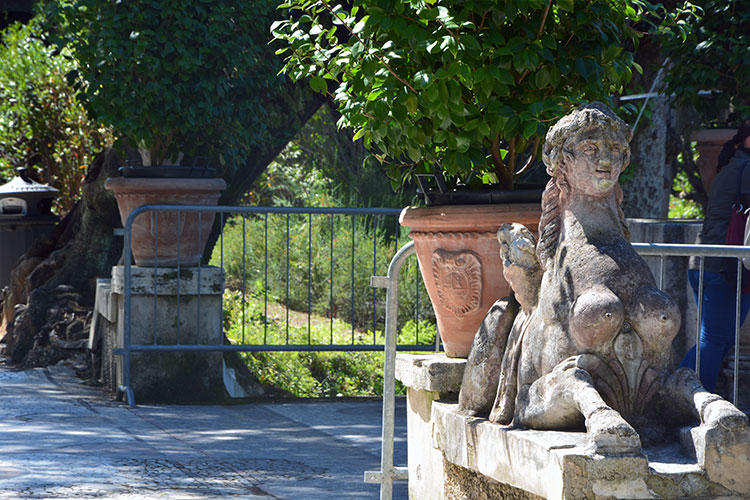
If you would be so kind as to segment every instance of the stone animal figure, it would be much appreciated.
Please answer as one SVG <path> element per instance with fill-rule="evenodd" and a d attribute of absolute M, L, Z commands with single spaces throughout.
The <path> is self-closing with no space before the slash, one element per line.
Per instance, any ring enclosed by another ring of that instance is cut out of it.
<path fill-rule="evenodd" d="M 623 196 L 617 178 L 629 162 L 631 129 L 602 103 L 593 103 L 581 107 L 559 120 L 548 132 L 542 156 L 551 178 L 543 194 L 536 267 L 543 273 L 537 286 L 533 272 L 509 280 L 517 300 L 507 299 L 507 306 L 490 312 L 477 337 L 467 365 L 459 401 L 459 410 L 472 415 L 484 415 L 491 407 L 490 421 L 536 429 L 573 429 L 585 426 L 593 452 L 606 454 L 640 453 L 642 438 L 657 440 L 664 434 L 664 427 L 697 418 L 704 424 L 747 431 L 747 418 L 733 405 L 703 389 L 693 371 L 682 369 L 670 374 L 670 345 L 680 326 L 680 313 L 672 298 L 658 289 L 649 268 L 628 242 L 629 234 L 620 205 Z M 486 352 L 488 345 L 503 350 L 500 366 Z M 518 286 L 534 290 L 530 299 L 520 300 Z M 488 394 L 496 390 L 495 400 L 490 406 Z M 516 229 L 516 238 L 529 239 Z M 479 387 L 482 376 L 489 389 Z"/>

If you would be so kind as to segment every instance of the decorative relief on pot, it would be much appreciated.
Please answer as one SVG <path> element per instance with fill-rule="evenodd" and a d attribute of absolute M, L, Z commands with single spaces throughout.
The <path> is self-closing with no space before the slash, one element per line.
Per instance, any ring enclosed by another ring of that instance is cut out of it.
<path fill-rule="evenodd" d="M 438 249 L 433 252 L 432 261 L 432 269 L 439 300 L 441 306 L 451 311 L 456 317 L 460 318 L 478 309 L 480 305 L 482 289 L 481 272 L 481 263 L 475 252 L 467 251 L 454 252 Z"/>

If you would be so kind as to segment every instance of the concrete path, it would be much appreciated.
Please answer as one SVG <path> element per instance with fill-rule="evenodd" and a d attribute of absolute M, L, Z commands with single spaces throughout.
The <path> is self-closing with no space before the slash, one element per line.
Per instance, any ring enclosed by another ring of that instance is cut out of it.
<path fill-rule="evenodd" d="M 363 471 L 380 469 L 381 400 L 375 398 L 335 401 L 270 402 L 229 405 L 144 405 L 133 408 L 116 402 L 99 390 L 83 386 L 68 367 L 60 366 L 14 372 L 0 363 L 0 499 L 128 499 L 208 499 L 299 500 L 378 499 L 379 485 L 364 484 Z M 405 400 L 399 397 L 397 408 L 395 464 L 406 465 Z M 394 489 L 394 499 L 407 500 L 406 482 L 398 481 Z"/>

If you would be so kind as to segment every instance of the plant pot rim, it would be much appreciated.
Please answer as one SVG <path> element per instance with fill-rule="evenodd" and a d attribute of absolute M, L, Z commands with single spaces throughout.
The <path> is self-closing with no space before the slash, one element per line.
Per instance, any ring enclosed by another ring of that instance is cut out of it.
<path fill-rule="evenodd" d="M 504 204 L 456 205 L 447 205 L 416 207 L 404 207 L 399 216 L 400 225 L 409 227 L 413 231 L 477 231 L 484 232 L 497 230 L 502 221 L 512 220 L 530 227 L 538 225 L 541 203 L 506 203 Z"/>
<path fill-rule="evenodd" d="M 220 191 L 226 189 L 226 183 L 224 179 L 220 178 L 154 178 L 132 177 L 112 177 L 105 180 L 105 188 L 120 193 L 155 193 L 160 192 L 173 193 L 176 191 L 205 192 Z"/>
<path fill-rule="evenodd" d="M 184 165 L 153 165 L 149 166 L 135 165 L 129 165 L 118 168 L 118 172 L 121 177 L 130 178 L 194 178 L 199 179 L 214 178 L 216 174 L 215 168 Z"/>

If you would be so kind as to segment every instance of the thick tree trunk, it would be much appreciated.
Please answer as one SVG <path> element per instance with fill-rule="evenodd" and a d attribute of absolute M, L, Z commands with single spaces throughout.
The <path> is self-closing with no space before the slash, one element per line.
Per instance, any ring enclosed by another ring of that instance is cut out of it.
<path fill-rule="evenodd" d="M 83 188 L 82 198 L 49 235 L 36 242 L 28 252 L 21 257 L 11 273 L 11 281 L 3 306 L 2 328 L 6 331 L 5 339 L 7 351 L 13 362 L 21 362 L 35 346 L 44 352 L 53 340 L 69 341 L 82 339 L 67 338 L 67 332 L 60 332 L 58 325 L 65 315 L 70 320 L 75 311 L 88 312 L 79 305 L 93 303 L 96 277 L 108 276 L 121 253 L 122 241 L 113 235 L 113 229 L 120 226 L 119 216 L 114 198 L 104 190 L 104 182 L 107 177 L 116 175 L 121 162 L 117 155 L 111 150 L 96 156 L 88 171 Z M 54 362 L 56 355 L 49 354 L 47 361 Z M 40 359 L 30 364 L 44 364 L 44 360 Z M 76 335 L 86 334 L 81 327 Z"/>
<path fill-rule="evenodd" d="M 671 108 L 669 99 L 663 96 L 657 96 L 647 100 L 631 101 L 640 109 L 646 105 L 645 111 L 637 124 L 631 146 L 631 161 L 632 175 L 629 180 L 622 182 L 624 195 L 623 208 L 626 217 L 641 218 L 666 218 L 668 214 L 669 197 L 673 176 L 671 165 L 674 154 L 670 142 L 674 136 L 674 114 Z M 642 76 L 636 72 L 626 94 L 648 92 L 658 92 L 662 85 L 664 59 L 657 39 L 645 37 L 637 50 L 636 60 L 644 69 Z"/>
<path fill-rule="evenodd" d="M 631 163 L 633 167 L 633 178 L 623 183 L 623 209 L 626 217 L 639 218 L 666 218 L 668 214 L 670 190 L 673 176 L 668 153 L 667 141 L 673 126 L 672 113 L 667 98 L 661 96 L 650 99 L 651 113 L 649 120 L 642 120 L 635 132 L 631 147 Z"/>

